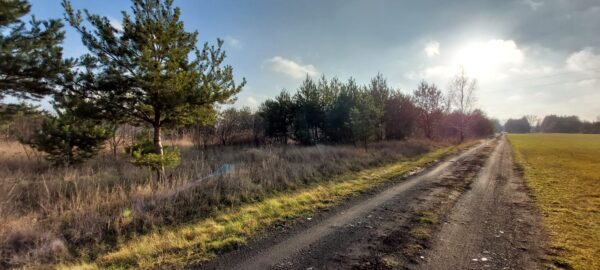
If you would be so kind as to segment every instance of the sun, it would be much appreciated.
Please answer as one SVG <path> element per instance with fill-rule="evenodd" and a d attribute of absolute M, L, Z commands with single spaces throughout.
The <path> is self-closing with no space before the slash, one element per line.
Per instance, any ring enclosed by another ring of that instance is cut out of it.
<path fill-rule="evenodd" d="M 494 39 L 486 41 L 472 41 L 460 46 L 456 53 L 453 61 L 456 65 L 464 67 L 466 71 L 474 76 L 482 78 L 492 78 L 497 77 L 500 73 L 513 66 L 520 65 L 523 61 L 524 56 L 522 50 L 517 47 L 516 43 L 512 40 L 507 40 Z"/>

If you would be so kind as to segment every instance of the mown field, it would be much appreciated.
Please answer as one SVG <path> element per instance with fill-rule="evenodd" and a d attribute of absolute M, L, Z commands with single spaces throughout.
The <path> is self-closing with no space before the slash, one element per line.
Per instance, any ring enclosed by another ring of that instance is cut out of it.
<path fill-rule="evenodd" d="M 551 247 L 550 264 L 555 267 L 571 269 L 600 269 L 600 135 L 562 134 L 530 134 L 522 135 L 510 134 L 509 139 L 515 152 L 516 161 L 523 167 L 526 182 L 533 192 L 535 200 L 542 213 L 544 225 L 550 236 Z"/>

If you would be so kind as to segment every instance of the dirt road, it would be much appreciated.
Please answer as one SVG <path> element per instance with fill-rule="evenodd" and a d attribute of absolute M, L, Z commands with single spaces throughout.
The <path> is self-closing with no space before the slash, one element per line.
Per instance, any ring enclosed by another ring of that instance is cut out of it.
<path fill-rule="evenodd" d="M 529 198 L 525 187 L 522 178 L 514 172 L 511 150 L 509 143 L 504 138 L 493 153 L 486 167 L 482 169 L 477 178 L 471 185 L 471 190 L 465 194 L 457 203 L 433 241 L 432 248 L 425 253 L 426 262 L 419 266 L 418 269 L 535 269 L 542 268 L 540 260 L 542 256 L 542 238 L 541 231 L 537 226 L 538 222 L 532 203 Z"/>
<path fill-rule="evenodd" d="M 290 225 L 278 227 L 241 249 L 221 255 L 214 261 L 197 267 L 204 269 L 480 269 L 539 269 L 540 246 L 535 217 L 522 182 L 513 172 L 510 147 L 504 138 L 483 143 L 420 174 L 404 180 L 400 179 L 369 193 L 357 197 L 335 208 L 298 221 Z"/>

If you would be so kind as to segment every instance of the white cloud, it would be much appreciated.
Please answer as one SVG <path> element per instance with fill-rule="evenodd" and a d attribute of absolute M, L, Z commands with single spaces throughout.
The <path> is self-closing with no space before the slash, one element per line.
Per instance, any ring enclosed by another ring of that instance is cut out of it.
<path fill-rule="evenodd" d="M 250 107 L 252 108 L 256 108 L 258 104 L 258 101 L 252 96 L 248 96 L 246 100 Z"/>
<path fill-rule="evenodd" d="M 507 101 L 519 101 L 523 99 L 524 98 L 520 95 L 517 94 L 513 95 L 512 95 L 507 98 Z"/>
<path fill-rule="evenodd" d="M 410 71 L 405 73 L 404 72 L 404 77 L 409 79 L 410 80 L 417 80 L 419 79 L 417 75 L 414 71 Z"/>
<path fill-rule="evenodd" d="M 431 58 L 435 56 L 440 55 L 440 43 L 436 41 L 429 41 L 425 46 L 423 50 L 428 57 Z"/>
<path fill-rule="evenodd" d="M 600 54 L 597 54 L 593 48 L 586 48 L 572 54 L 568 57 L 566 61 L 566 65 L 568 70 L 580 72 L 585 73 L 600 73 Z"/>
<path fill-rule="evenodd" d="M 525 0 L 522 2 L 530 6 L 531 9 L 535 11 L 539 8 L 545 4 L 541 1 L 527 0 Z"/>
<path fill-rule="evenodd" d="M 232 36 L 226 36 L 225 39 L 225 44 L 233 48 L 238 49 L 242 49 L 243 47 L 243 46 L 242 42 L 238 39 Z"/>
<path fill-rule="evenodd" d="M 578 86 L 581 87 L 591 87 L 600 86 L 600 79 L 597 79 L 593 78 L 591 79 L 587 79 L 579 80 L 577 83 Z"/>
<path fill-rule="evenodd" d="M 121 32 L 123 32 L 123 26 L 121 22 L 117 19 L 109 16 L 108 18 L 109 20 L 110 25 L 118 31 Z"/>
<path fill-rule="evenodd" d="M 424 69 L 421 73 L 421 77 L 427 79 L 448 79 L 452 77 L 456 73 L 458 69 L 448 65 L 439 65 L 437 66 L 429 67 Z"/>
<path fill-rule="evenodd" d="M 265 61 L 269 65 L 270 69 L 276 72 L 285 74 L 294 78 L 299 79 L 304 78 L 306 75 L 313 76 L 319 75 L 317 69 L 312 65 L 303 65 L 292 60 L 288 59 L 278 56 L 269 59 Z"/>

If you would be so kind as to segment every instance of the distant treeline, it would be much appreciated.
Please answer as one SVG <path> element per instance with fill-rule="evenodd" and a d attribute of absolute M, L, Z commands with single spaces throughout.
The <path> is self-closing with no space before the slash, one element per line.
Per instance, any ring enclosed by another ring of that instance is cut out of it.
<path fill-rule="evenodd" d="M 510 119 L 505 123 L 504 128 L 505 131 L 511 133 L 528 133 L 532 132 L 553 133 L 577 133 L 596 134 L 600 134 L 600 120 L 594 122 L 582 121 L 576 116 L 565 116 L 549 115 L 544 117 L 542 121 L 537 120 L 535 117 L 525 116 L 519 119 Z"/>
<path fill-rule="evenodd" d="M 368 142 L 384 140 L 401 140 L 411 136 L 424 137 L 431 139 L 447 139 L 459 141 L 462 133 L 462 138 L 492 135 L 499 124 L 496 120 L 489 120 L 481 110 L 469 110 L 464 113 L 452 105 L 451 94 L 444 95 L 435 85 L 422 81 L 411 94 L 405 94 L 391 88 L 383 76 L 379 73 L 365 86 L 360 86 L 351 78 L 344 82 L 334 78 L 329 80 L 323 76 L 317 82 L 308 76 L 293 94 L 284 89 L 275 98 L 266 100 L 254 113 L 248 108 L 236 109 L 232 107 L 221 112 L 214 124 L 192 126 L 197 143 L 205 146 L 217 143 L 222 145 L 255 143 L 260 144 L 269 143 L 313 145 L 319 143 L 354 143 L 366 147 Z"/>

